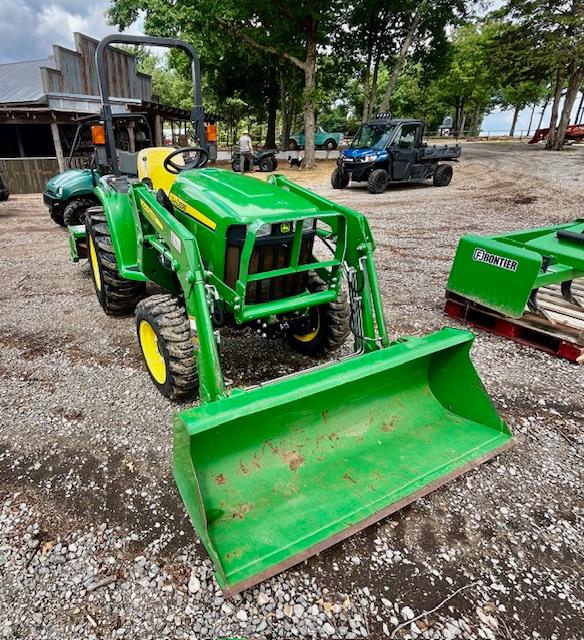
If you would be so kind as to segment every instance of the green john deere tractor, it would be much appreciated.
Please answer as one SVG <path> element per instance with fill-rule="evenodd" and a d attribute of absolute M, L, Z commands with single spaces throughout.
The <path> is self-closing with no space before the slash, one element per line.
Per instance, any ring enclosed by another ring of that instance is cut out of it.
<path fill-rule="evenodd" d="M 178 40 L 114 35 L 101 40 L 96 53 L 103 104 L 102 117 L 106 130 L 112 123 L 102 60 L 106 46 L 113 42 L 179 47 L 191 56 L 196 101 L 191 118 L 201 146 L 175 150 L 157 148 L 141 151 L 137 158 L 139 179 L 130 179 L 117 170 L 114 149 L 108 148 L 114 174 L 102 177 L 95 191 L 102 205 L 89 211 L 87 229 L 72 228 L 72 253 L 86 236 L 95 288 L 100 304 L 108 314 L 135 314 L 138 339 L 151 380 L 164 395 L 174 399 L 200 397 L 201 405 L 177 412 L 174 425 L 174 476 L 190 517 L 215 566 L 218 583 L 226 593 L 237 592 L 299 562 L 424 495 L 510 446 L 512 436 L 492 405 L 469 358 L 473 335 L 449 328 L 424 337 L 405 338 L 389 343 L 373 258 L 374 241 L 366 218 L 354 210 L 335 204 L 277 175 L 266 182 L 216 168 L 207 168 L 198 58 L 192 47 Z M 315 356 L 335 351 L 353 333 L 354 355 L 247 389 L 226 387 L 218 346 L 220 330 L 224 325 L 251 326 L 267 337 L 285 339 L 297 351 Z M 165 292 L 145 297 L 146 282 L 155 282 Z"/>

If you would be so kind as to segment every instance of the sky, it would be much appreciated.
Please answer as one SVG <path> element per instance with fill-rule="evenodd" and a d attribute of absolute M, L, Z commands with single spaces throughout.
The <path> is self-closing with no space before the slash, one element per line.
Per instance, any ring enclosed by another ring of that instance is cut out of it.
<path fill-rule="evenodd" d="M 105 15 L 110 0 L 0 0 L 0 63 L 47 58 L 52 52 L 52 45 L 57 44 L 74 49 L 73 32 L 80 32 L 98 39 L 117 30 L 107 23 Z M 126 33 L 142 33 L 142 25 L 139 19 Z"/>

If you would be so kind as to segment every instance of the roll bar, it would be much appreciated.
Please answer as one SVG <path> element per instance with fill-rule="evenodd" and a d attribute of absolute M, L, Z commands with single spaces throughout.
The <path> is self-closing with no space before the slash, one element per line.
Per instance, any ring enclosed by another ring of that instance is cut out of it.
<path fill-rule="evenodd" d="M 115 175 L 119 174 L 115 145 L 112 110 L 107 85 L 107 76 L 104 61 L 104 52 L 110 44 L 134 44 L 156 46 L 171 48 L 178 48 L 184 51 L 191 58 L 191 69 L 194 91 L 194 103 L 191 113 L 191 120 L 199 142 L 199 146 L 208 149 L 206 134 L 204 126 L 204 108 L 203 110 L 199 58 L 194 48 L 188 43 L 178 39 L 140 35 L 134 35 L 113 34 L 105 37 L 98 44 L 95 55 L 99 86 L 102 104 L 101 115 L 105 127 L 106 137 L 106 149 L 111 163 L 112 171 Z"/>

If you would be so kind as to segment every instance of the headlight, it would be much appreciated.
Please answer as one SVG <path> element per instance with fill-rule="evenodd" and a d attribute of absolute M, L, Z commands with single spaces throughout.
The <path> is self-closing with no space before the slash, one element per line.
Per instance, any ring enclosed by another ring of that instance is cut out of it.
<path fill-rule="evenodd" d="M 61 186 L 59 186 L 56 191 L 56 195 L 59 197 L 61 197 L 63 193 L 63 187 Z"/>
<path fill-rule="evenodd" d="M 364 157 L 364 161 L 367 162 L 372 162 L 376 161 L 377 157 L 377 155 L 368 155 Z"/>
<path fill-rule="evenodd" d="M 265 223 L 267 224 L 264 224 L 260 227 L 259 228 L 256 233 L 256 237 L 263 237 L 271 235 L 272 229 L 272 225 L 269 223 Z"/>

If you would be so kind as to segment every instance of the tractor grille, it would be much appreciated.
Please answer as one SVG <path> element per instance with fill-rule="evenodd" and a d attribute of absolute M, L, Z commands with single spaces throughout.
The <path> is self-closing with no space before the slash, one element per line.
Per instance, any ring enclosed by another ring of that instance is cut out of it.
<path fill-rule="evenodd" d="M 291 234 L 271 235 L 257 238 L 250 260 L 249 273 L 251 275 L 289 267 L 293 236 L 292 232 Z M 300 294 L 306 290 L 308 275 L 307 271 L 253 282 L 248 284 L 246 294 L 246 304 L 252 304 L 267 302 Z M 239 269 L 242 250 L 245 237 L 245 227 L 232 227 L 228 232 L 225 267 L 225 280 L 227 285 L 234 289 L 239 275 Z M 303 235 L 299 257 L 299 264 L 306 264 L 311 262 L 315 231 L 311 230 L 306 230 Z"/>

